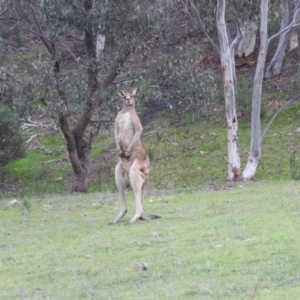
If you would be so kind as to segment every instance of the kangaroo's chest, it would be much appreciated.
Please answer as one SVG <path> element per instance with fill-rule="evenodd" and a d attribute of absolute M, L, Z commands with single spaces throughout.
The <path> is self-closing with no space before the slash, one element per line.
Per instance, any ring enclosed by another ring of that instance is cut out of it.
<path fill-rule="evenodd" d="M 123 133 L 127 131 L 131 131 L 134 130 L 133 125 L 131 114 L 127 112 L 128 113 L 124 113 L 119 120 L 119 128 L 121 133 Z"/>
<path fill-rule="evenodd" d="M 122 142 L 126 144 L 130 143 L 135 133 L 135 128 L 134 123 L 132 119 L 132 117 L 130 113 L 124 113 L 119 120 L 119 132 L 118 137 Z"/>

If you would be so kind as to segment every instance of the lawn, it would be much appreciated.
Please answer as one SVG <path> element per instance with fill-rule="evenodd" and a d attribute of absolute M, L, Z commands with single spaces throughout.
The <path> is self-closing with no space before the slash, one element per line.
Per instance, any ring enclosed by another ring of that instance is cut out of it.
<path fill-rule="evenodd" d="M 298 233 L 300 226 L 300 187 L 298 181 L 258 181 L 223 187 L 218 191 L 206 185 L 196 190 L 173 191 L 151 190 L 145 204 L 145 212 L 161 215 L 161 219 L 149 221 L 139 221 L 132 225 L 127 224 L 134 213 L 132 191 L 127 192 L 129 209 L 128 213 L 117 225 L 107 225 L 119 213 L 117 194 L 109 192 L 84 195 L 62 196 L 26 199 L 25 207 L 7 207 L 8 199 L 1 200 L 0 219 L 1 238 L 0 243 L 0 299 L 159 299 L 299 299 L 300 291 L 300 241 Z M 138 262 L 146 262 L 149 270 L 139 271 Z"/>

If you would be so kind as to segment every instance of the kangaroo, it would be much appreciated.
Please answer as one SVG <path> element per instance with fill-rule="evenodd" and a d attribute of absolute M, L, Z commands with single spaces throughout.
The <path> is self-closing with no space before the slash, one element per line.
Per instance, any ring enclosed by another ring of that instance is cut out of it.
<path fill-rule="evenodd" d="M 119 161 L 115 168 L 115 180 L 119 195 L 121 210 L 117 217 L 114 219 L 113 223 L 117 223 L 127 212 L 125 193 L 126 184 L 130 183 L 133 189 L 135 197 L 135 205 L 136 211 L 134 217 L 129 221 L 132 223 L 139 219 L 144 220 L 159 218 L 159 216 L 146 214 L 143 213 L 143 204 L 149 183 L 150 161 L 141 140 L 141 136 L 143 128 L 135 109 L 135 102 L 134 97 L 137 90 L 136 88 L 129 92 L 119 91 L 118 94 L 122 97 L 124 108 L 117 114 L 114 125 L 114 134 L 119 157 Z"/>

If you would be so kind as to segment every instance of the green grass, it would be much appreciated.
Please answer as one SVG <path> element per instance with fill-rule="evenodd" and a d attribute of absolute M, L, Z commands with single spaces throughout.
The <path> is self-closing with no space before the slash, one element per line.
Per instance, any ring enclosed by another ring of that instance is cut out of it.
<path fill-rule="evenodd" d="M 226 130 L 225 125 L 213 125 L 204 121 L 194 125 L 182 128 L 167 128 L 161 132 L 159 140 L 156 135 L 144 139 L 145 147 L 152 149 L 154 157 L 151 162 L 151 184 L 162 189 L 170 186 L 181 187 L 196 186 L 200 184 L 205 184 L 210 183 L 217 184 L 221 184 L 226 180 L 227 172 L 227 153 Z M 292 122 L 284 122 L 283 119 L 275 120 L 265 137 L 262 144 L 262 151 L 261 160 L 256 173 L 256 178 L 261 179 L 291 179 L 290 159 L 293 151 L 299 152 L 300 148 L 299 139 L 299 133 L 296 132 L 297 126 L 296 118 L 292 118 Z M 250 124 L 245 122 L 241 122 L 239 132 L 239 144 L 242 166 L 242 170 L 246 164 L 250 147 Z M 288 110 L 285 115 L 286 118 L 293 114 Z M 262 129 L 266 126 L 267 120 L 262 123 Z"/>
<path fill-rule="evenodd" d="M 10 183 L 13 183 L 22 187 L 20 194 L 24 193 L 29 196 L 37 195 L 50 194 L 54 193 L 55 194 L 59 193 L 63 190 L 68 190 L 68 182 L 63 178 L 70 174 L 70 168 L 71 168 L 69 164 L 65 164 L 54 169 L 51 165 L 42 163 L 49 160 L 58 161 L 57 157 L 49 156 L 45 156 L 39 153 L 33 152 L 29 152 L 26 157 L 15 161 L 11 163 L 7 166 L 7 176 L 11 177 Z"/>
<path fill-rule="evenodd" d="M 41 140 L 41 144 L 45 146 L 46 148 L 50 147 L 51 148 L 60 147 L 65 143 L 65 139 L 63 137 L 61 133 L 54 133 L 52 134 L 48 134 L 44 135 L 42 139 Z"/>
<path fill-rule="evenodd" d="M 114 193 L 98 193 L 81 196 L 61 196 L 39 199 L 27 199 L 31 207 L 30 213 L 17 208 L 0 209 L 1 236 L 0 243 L 0 281 L 1 299 L 264 299 L 297 299 L 299 295 L 300 261 L 298 231 L 300 224 L 300 188 L 297 182 L 288 181 L 241 183 L 233 188 L 216 191 L 204 187 L 198 191 L 191 189 L 180 193 L 152 190 L 145 204 L 145 211 L 161 215 L 161 219 L 145 222 L 139 221 L 132 225 L 127 225 L 133 214 L 133 194 L 128 192 L 129 212 L 119 224 L 107 225 L 118 213 L 119 207 Z M 137 262 L 146 262 L 150 269 L 144 272 L 138 271 Z M 1 200 L 2 208 L 6 205 L 7 201 Z"/>
<path fill-rule="evenodd" d="M 20 178 L 21 183 L 26 183 L 27 180 L 30 180 L 35 179 L 35 180 L 39 179 L 43 172 L 43 166 L 41 162 L 49 158 L 45 155 L 39 153 L 29 152 L 26 156 L 26 157 L 16 160 L 12 162 L 8 165 L 7 169 L 11 176 L 14 177 L 19 176 Z M 32 171 L 36 174 L 34 178 L 32 178 L 32 173 L 27 171 Z"/>

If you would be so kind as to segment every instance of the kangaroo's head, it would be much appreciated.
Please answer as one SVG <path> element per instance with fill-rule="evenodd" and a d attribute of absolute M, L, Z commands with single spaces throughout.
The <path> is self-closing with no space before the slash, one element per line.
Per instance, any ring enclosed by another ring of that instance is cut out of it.
<path fill-rule="evenodd" d="M 137 88 L 135 88 L 130 92 L 118 91 L 118 94 L 122 97 L 123 101 L 124 107 L 127 106 L 134 106 L 135 104 L 134 95 L 136 94 Z"/>

